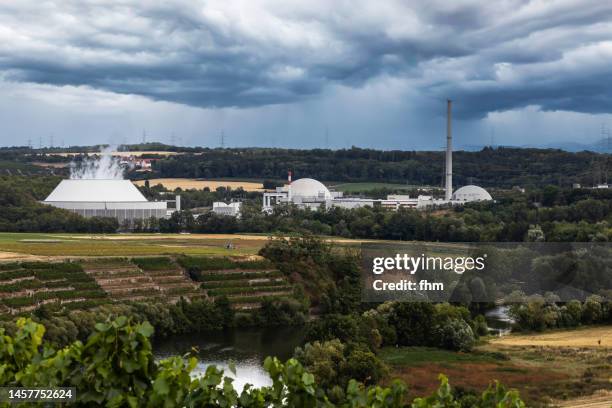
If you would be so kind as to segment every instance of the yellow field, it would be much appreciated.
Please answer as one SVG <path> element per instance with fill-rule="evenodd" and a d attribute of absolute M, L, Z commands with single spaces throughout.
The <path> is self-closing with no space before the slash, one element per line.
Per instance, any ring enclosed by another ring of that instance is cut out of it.
<path fill-rule="evenodd" d="M 591 347 L 612 348 L 612 326 L 600 327 L 578 329 L 569 331 L 563 331 L 529 335 L 510 335 L 497 339 L 491 340 L 491 344 L 505 346 L 536 346 L 559 347 Z"/>
<path fill-rule="evenodd" d="M 172 155 L 183 154 L 183 153 L 167 151 L 115 151 L 111 153 L 111 155 L 119 157 L 133 156 L 138 157 L 145 155 L 153 155 L 170 156 Z M 85 154 L 89 155 L 100 154 L 97 152 L 72 152 L 68 153 L 53 153 L 53 155 L 68 157 Z"/>
<path fill-rule="evenodd" d="M 261 183 L 245 181 L 234 181 L 212 180 L 177 178 L 160 178 L 148 180 L 151 186 L 161 184 L 169 190 L 173 190 L 177 188 L 186 189 L 202 189 L 207 187 L 212 191 L 219 187 L 228 187 L 235 189 L 241 187 L 246 191 L 263 191 L 263 184 Z M 134 181 L 135 184 L 140 186 L 144 185 L 144 180 Z"/>

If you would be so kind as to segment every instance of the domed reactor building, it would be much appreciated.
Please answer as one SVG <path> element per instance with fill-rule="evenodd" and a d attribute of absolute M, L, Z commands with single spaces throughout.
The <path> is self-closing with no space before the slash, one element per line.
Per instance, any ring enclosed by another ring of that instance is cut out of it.
<path fill-rule="evenodd" d="M 447 141 L 445 163 L 445 199 L 438 199 L 428 195 L 420 195 L 416 197 L 410 197 L 406 195 L 388 195 L 386 199 L 373 199 L 357 197 L 344 197 L 342 192 L 331 191 L 322 183 L 312 178 L 302 178 L 293 182 L 289 171 L 288 184 L 282 187 L 277 187 L 275 192 L 266 192 L 263 196 L 263 212 L 271 213 L 275 206 L 283 204 L 292 204 L 300 208 L 317 209 L 322 207 L 327 208 L 335 207 L 350 208 L 357 208 L 367 206 L 378 206 L 394 210 L 401 208 L 424 208 L 442 205 L 462 205 L 469 202 L 493 200 L 491 196 L 483 187 L 472 185 L 464 186 L 453 192 L 452 183 L 452 135 L 451 116 L 452 102 L 447 100 Z"/>

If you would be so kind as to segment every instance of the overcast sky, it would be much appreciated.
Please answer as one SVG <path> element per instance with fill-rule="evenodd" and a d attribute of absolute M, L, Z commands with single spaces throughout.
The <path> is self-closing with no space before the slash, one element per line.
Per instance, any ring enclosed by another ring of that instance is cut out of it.
<path fill-rule="evenodd" d="M 226 146 L 345 147 L 352 145 L 390 149 L 439 149 L 444 143 L 445 99 L 454 99 L 456 145 L 545 145 L 568 142 L 591 143 L 601 138 L 602 125 L 612 128 L 612 2 L 599 0 L 475 1 L 312 0 L 304 1 L 270 0 L 171 0 L 142 2 L 123 0 L 0 1 L 0 145 L 51 144 L 60 145 L 141 142 L 145 130 L 147 140 L 217 147 L 224 132 Z"/>

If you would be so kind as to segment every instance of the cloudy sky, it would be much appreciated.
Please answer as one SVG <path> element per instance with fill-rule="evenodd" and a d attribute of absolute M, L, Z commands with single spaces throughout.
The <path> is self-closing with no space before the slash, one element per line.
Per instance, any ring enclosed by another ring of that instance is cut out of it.
<path fill-rule="evenodd" d="M 0 1 L 0 145 L 28 144 L 57 145 L 138 142 L 146 131 L 146 140 L 218 147 L 223 132 L 227 146 L 344 147 L 352 145 L 390 149 L 437 149 L 443 146 L 445 99 L 454 99 L 456 144 L 460 146 L 499 145 L 546 145 L 564 143 L 591 143 L 601 138 L 603 127 L 612 128 L 612 2 L 599 0 L 473 1 L 316 0 L 300 1 L 274 0 L 173 0 L 140 2 L 123 0 Z"/>

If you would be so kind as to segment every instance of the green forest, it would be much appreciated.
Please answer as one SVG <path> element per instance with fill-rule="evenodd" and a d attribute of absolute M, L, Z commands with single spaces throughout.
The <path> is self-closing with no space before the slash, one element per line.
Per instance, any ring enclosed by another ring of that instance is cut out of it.
<path fill-rule="evenodd" d="M 284 180 L 290 169 L 296 178 L 308 177 L 331 182 L 383 182 L 416 185 L 441 186 L 443 177 L 444 151 L 411 151 L 362 149 L 355 147 L 337 150 L 317 149 L 307 150 L 264 148 L 186 148 L 151 143 L 151 144 L 122 146 L 124 150 L 160 150 L 182 152 L 177 156 L 145 155 L 154 159 L 152 177 L 219 178 L 240 178 Z M 504 188 L 555 185 L 566 187 L 578 183 L 589 186 L 607 181 L 609 166 L 609 155 L 590 152 L 571 153 L 562 150 L 506 147 L 486 147 L 479 151 L 457 151 L 453 153 L 453 165 L 454 181 L 456 185 L 476 184 L 488 187 Z M 15 174 L 43 172 L 40 167 L 30 166 L 31 162 L 67 162 L 72 159 L 53 154 L 64 152 L 91 152 L 100 151 L 98 146 L 59 149 L 0 148 L 0 173 Z M 143 178 L 142 174 L 132 172 L 131 177 Z M 15 170 L 17 163 L 21 166 L 20 171 Z"/>

